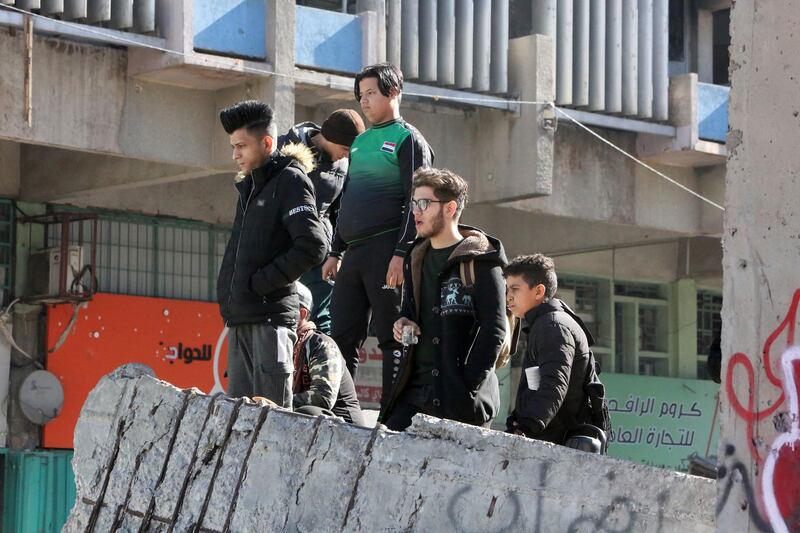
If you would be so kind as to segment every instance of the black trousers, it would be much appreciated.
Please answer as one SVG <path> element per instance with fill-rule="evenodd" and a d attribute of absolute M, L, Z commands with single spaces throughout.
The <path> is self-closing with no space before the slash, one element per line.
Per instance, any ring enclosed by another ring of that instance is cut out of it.
<path fill-rule="evenodd" d="M 395 359 L 399 364 L 401 345 L 393 340 L 393 325 L 400 315 L 401 287 L 391 289 L 386 286 L 386 273 L 396 245 L 396 232 L 389 232 L 348 248 L 335 281 L 331 304 L 332 326 L 332 336 L 338 345 L 353 379 L 357 385 L 358 350 L 367 336 L 370 319 L 383 356 L 382 381 L 382 399 L 389 394 L 396 370 Z"/>

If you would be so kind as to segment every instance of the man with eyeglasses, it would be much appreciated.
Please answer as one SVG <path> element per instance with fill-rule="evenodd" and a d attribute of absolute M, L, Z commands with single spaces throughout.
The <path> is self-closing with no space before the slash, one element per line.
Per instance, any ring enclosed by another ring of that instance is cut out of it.
<path fill-rule="evenodd" d="M 383 395 L 392 382 L 392 365 L 401 355 L 400 347 L 392 337 L 392 326 L 400 311 L 400 289 L 403 283 L 403 258 L 416 235 L 409 205 L 413 172 L 432 163 L 433 151 L 418 130 L 403 120 L 400 115 L 403 78 L 401 71 L 394 65 L 383 63 L 367 67 L 355 76 L 354 94 L 371 126 L 351 144 L 348 176 L 341 196 L 332 249 L 322 269 L 323 279 L 335 280 L 331 304 L 332 336 L 338 345 L 354 380 L 359 362 L 358 349 L 366 338 L 370 321 L 383 356 Z"/>
<path fill-rule="evenodd" d="M 404 354 L 397 366 L 397 375 L 379 418 L 390 429 L 400 431 L 407 429 L 414 414 L 421 413 L 488 428 L 500 407 L 498 380 L 494 370 L 507 329 L 504 280 L 502 270 L 507 261 L 501 242 L 478 229 L 458 224 L 467 199 L 467 185 L 461 177 L 446 169 L 423 168 L 415 172 L 411 203 L 417 236 L 404 261 L 404 281 L 401 317 L 393 325 L 394 340 L 405 343 Z M 418 336 L 415 345 L 411 334 Z"/>

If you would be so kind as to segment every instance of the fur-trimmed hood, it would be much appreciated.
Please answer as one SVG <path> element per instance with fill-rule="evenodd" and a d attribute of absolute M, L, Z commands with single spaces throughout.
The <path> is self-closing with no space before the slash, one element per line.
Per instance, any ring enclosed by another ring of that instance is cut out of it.
<path fill-rule="evenodd" d="M 291 142 L 284 145 L 279 151 L 275 151 L 269 160 L 277 159 L 282 157 L 296 161 L 303 171 L 307 174 L 313 171 L 316 167 L 315 156 L 314 152 L 304 144 Z M 250 173 L 240 172 L 235 175 L 235 182 L 242 181 Z"/>

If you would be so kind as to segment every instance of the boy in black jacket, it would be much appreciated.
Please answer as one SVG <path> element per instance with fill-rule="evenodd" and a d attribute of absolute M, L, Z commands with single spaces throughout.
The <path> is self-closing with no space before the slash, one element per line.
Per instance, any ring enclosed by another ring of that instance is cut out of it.
<path fill-rule="evenodd" d="M 500 404 L 498 380 L 494 369 L 506 332 L 507 323 L 502 268 L 506 260 L 501 242 L 474 228 L 458 224 L 460 214 L 466 203 L 467 185 L 459 176 L 448 170 L 422 168 L 414 174 L 412 197 L 410 203 L 418 236 L 405 259 L 401 318 L 394 323 L 393 333 L 396 341 L 403 341 L 403 328 L 410 328 L 419 336 L 418 344 L 405 347 L 405 356 L 391 360 L 394 381 L 379 418 L 390 430 L 405 430 L 409 425 L 414 414 L 421 413 L 487 427 L 496 415 Z M 473 285 L 465 286 L 461 274 L 461 266 L 474 268 Z"/>
<path fill-rule="evenodd" d="M 299 306 L 294 282 L 304 273 L 323 260 L 326 249 L 326 235 L 317 213 L 313 187 L 306 174 L 314 157 L 306 147 L 295 145 L 276 152 L 276 129 L 271 108 L 263 102 L 244 101 L 225 109 L 219 114 L 222 125 L 229 135 L 234 159 L 238 165 L 236 215 L 217 280 L 217 295 L 222 316 L 228 328 L 228 396 L 262 396 L 284 407 L 292 408 L 292 351 L 299 314 Z"/>
<path fill-rule="evenodd" d="M 540 254 L 516 257 L 504 270 L 506 278 L 508 307 L 518 317 L 524 320 L 523 331 L 527 332 L 527 346 L 523 361 L 523 370 L 514 410 L 507 420 L 507 431 L 540 440 L 563 444 L 568 431 L 583 423 L 591 423 L 590 405 L 583 386 L 588 369 L 592 337 L 580 318 L 565 304 L 554 297 L 557 289 L 557 279 L 552 259 Z"/>

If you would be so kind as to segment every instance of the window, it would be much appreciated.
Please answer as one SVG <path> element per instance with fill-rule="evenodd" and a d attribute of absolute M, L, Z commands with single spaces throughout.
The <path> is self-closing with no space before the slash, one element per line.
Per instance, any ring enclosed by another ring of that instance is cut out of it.
<path fill-rule="evenodd" d="M 599 345 L 606 345 L 605 339 L 601 339 L 598 329 L 599 290 L 597 281 L 591 280 L 572 278 L 559 278 L 559 289 L 566 289 L 575 291 L 575 307 L 574 311 L 579 315 Z"/>
<path fill-rule="evenodd" d="M 5 301 L 7 293 L 13 288 L 13 259 L 15 228 L 15 209 L 12 200 L 0 199 L 0 287 L 4 291 L 3 298 Z"/>
<path fill-rule="evenodd" d="M 669 61 L 681 62 L 685 61 L 685 11 L 684 0 L 669 0 L 669 28 L 668 32 L 669 52 Z"/>
<path fill-rule="evenodd" d="M 729 68 L 730 56 L 729 52 L 730 38 L 729 28 L 730 26 L 730 8 L 713 12 L 713 83 L 720 85 L 729 85 Z"/>
<path fill-rule="evenodd" d="M 115 213 L 101 213 L 98 225 L 96 272 L 99 291 L 112 293 L 207 301 L 215 300 L 215 282 L 229 234 L 226 228 L 203 223 L 150 217 L 138 217 Z M 89 235 L 91 230 L 90 221 L 72 222 L 71 239 L 77 244 L 80 230 L 80 224 L 84 224 L 83 235 Z M 51 225 L 48 229 L 47 247 L 58 247 L 60 240 L 59 228 Z"/>
<path fill-rule="evenodd" d="M 697 354 L 706 356 L 713 341 L 715 335 L 721 331 L 721 320 L 722 296 L 711 292 L 698 290 L 697 295 Z"/>
<path fill-rule="evenodd" d="M 660 287 L 658 284 L 641 283 L 633 283 L 629 282 L 623 283 L 615 283 L 614 292 L 616 296 L 627 296 L 640 298 L 661 299 L 662 297 Z"/>

